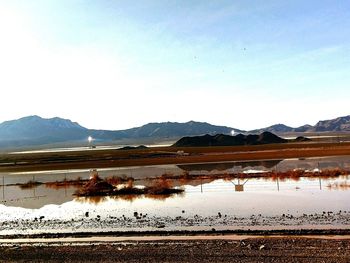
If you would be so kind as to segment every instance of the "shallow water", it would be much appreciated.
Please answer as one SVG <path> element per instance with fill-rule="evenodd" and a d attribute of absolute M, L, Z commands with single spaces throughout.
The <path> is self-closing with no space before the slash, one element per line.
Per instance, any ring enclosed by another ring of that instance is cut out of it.
<path fill-rule="evenodd" d="M 211 226 L 226 227 L 261 225 L 259 226 L 280 224 L 285 215 L 293 215 L 294 219 L 289 219 L 282 224 L 287 226 L 294 225 L 299 227 L 311 224 L 342 227 L 350 225 L 350 176 L 344 176 L 336 178 L 301 178 L 297 181 L 289 179 L 281 181 L 268 178 L 253 178 L 246 180 L 196 180 L 185 182 L 177 181 L 173 184 L 184 189 L 184 193 L 165 198 L 133 197 L 116 198 L 118 197 L 78 198 L 73 195 L 77 188 L 71 187 L 55 189 L 42 185 L 27 189 L 23 189 L 14 183 L 24 183 L 30 180 L 43 182 L 60 181 L 65 179 L 88 178 L 90 174 L 88 170 L 69 170 L 65 171 L 40 171 L 32 173 L 1 174 L 0 179 L 6 185 L 0 189 L 0 233 L 64 231 L 82 231 L 142 229 L 156 228 L 164 224 L 166 228 L 171 228 Z M 99 170 L 100 177 L 117 176 L 131 176 L 137 179 L 136 184 L 141 186 L 150 182 L 146 178 L 158 176 L 164 173 L 180 174 L 186 171 L 190 173 L 211 174 L 230 172 L 279 170 L 280 171 L 299 168 L 306 169 L 328 169 L 335 168 L 350 169 L 350 157 L 332 157 L 301 160 L 294 159 L 278 161 L 254 162 L 244 162 L 178 166 L 174 165 L 105 169 Z M 134 212 L 147 216 L 142 220 L 135 219 Z M 313 217 L 305 219 L 305 214 Z M 325 214 L 331 217 L 322 218 Z"/>

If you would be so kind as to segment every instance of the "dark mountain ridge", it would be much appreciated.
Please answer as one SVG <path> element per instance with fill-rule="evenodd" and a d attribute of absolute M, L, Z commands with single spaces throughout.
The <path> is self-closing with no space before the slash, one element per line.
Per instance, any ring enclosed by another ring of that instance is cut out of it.
<path fill-rule="evenodd" d="M 288 141 L 288 140 L 282 138 L 272 133 L 268 132 L 264 132 L 259 135 L 251 134 L 247 135 L 239 134 L 235 136 L 226 135 L 222 134 L 212 135 L 197 136 L 189 137 L 184 137 L 177 141 L 173 146 L 178 147 L 195 147 L 218 146 L 231 146 L 254 145 L 275 143 L 284 143 Z"/>

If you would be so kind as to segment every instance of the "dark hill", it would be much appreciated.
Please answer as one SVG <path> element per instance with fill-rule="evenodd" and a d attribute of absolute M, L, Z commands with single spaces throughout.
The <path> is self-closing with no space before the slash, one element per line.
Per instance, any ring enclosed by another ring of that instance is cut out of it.
<path fill-rule="evenodd" d="M 298 137 L 293 141 L 298 142 L 307 142 L 312 141 L 312 140 L 306 137 L 300 136 Z"/>
<path fill-rule="evenodd" d="M 239 134 L 235 136 L 226 135 L 220 134 L 212 136 L 210 135 L 199 136 L 189 137 L 185 137 L 176 142 L 173 146 L 178 147 L 182 147 L 215 146 L 229 146 L 252 145 L 264 144 L 279 143 L 284 143 L 288 141 L 275 135 L 269 132 L 265 132 L 259 135 L 247 135 Z"/>
<path fill-rule="evenodd" d="M 127 146 L 117 149 L 120 150 L 134 150 L 138 149 L 140 150 L 149 148 L 143 145 L 139 145 L 141 146 Z"/>

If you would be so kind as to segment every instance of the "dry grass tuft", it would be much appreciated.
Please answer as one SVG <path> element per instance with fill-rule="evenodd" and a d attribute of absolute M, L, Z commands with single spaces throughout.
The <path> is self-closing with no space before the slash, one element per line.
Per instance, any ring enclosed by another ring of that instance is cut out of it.
<path fill-rule="evenodd" d="M 79 187 L 83 185 L 86 181 L 87 180 L 84 180 L 80 177 L 76 178 L 78 179 L 72 180 L 67 180 L 65 179 L 62 181 L 49 182 L 45 183 L 45 185 L 46 187 L 58 190 L 58 189 L 70 187 Z"/>
<path fill-rule="evenodd" d="M 327 187 L 328 188 L 331 190 L 346 190 L 350 189 L 350 184 L 346 181 L 342 181 L 344 182 L 337 182 L 332 184 L 328 184 Z"/>
<path fill-rule="evenodd" d="M 104 180 L 99 177 L 97 173 L 94 173 L 88 182 L 81 187 L 75 194 L 78 196 L 124 196 L 128 199 L 132 199 L 131 195 L 143 195 L 147 194 L 154 195 L 171 195 L 169 194 L 184 192 L 180 189 L 174 189 L 169 179 L 161 178 L 155 182 L 155 184 L 150 187 L 139 188 L 134 186 L 134 178 L 128 178 L 124 179 L 117 177 L 108 178 Z M 124 186 L 120 187 L 120 182 L 122 182 Z M 118 183 L 116 187 L 111 183 Z"/>
<path fill-rule="evenodd" d="M 31 189 L 37 187 L 37 186 L 42 184 L 41 182 L 33 181 L 31 180 L 26 183 L 22 184 L 21 184 L 18 186 L 22 189 Z"/>

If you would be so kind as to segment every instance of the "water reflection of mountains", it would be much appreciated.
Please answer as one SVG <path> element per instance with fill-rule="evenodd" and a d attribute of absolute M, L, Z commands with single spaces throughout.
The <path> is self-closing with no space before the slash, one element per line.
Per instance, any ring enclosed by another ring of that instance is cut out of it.
<path fill-rule="evenodd" d="M 234 162 L 216 163 L 190 164 L 167 167 L 162 166 L 149 168 L 150 167 L 141 167 L 133 168 L 132 173 L 128 170 L 102 171 L 103 178 L 116 174 L 117 176 L 132 175 L 137 181 L 137 185 L 146 185 L 152 182 L 145 178 L 160 177 L 166 169 L 175 175 L 180 175 L 180 178 L 172 181 L 173 187 L 190 186 L 196 186 L 208 184 L 218 179 L 217 177 L 210 178 L 211 174 L 206 174 L 217 171 L 217 174 L 238 173 L 245 169 L 262 170 L 266 169 L 282 171 L 292 171 L 295 169 L 303 169 L 312 171 L 316 168 L 322 169 L 334 169 L 338 168 L 346 170 L 350 170 L 350 156 L 336 156 L 338 157 L 315 158 L 276 160 Z M 20 177 L 9 175 L 5 175 L 5 184 L 25 183 L 31 180 L 43 182 L 43 185 L 36 185 L 31 188 L 22 188 L 16 185 L 2 187 L 2 198 L 0 198 L 0 204 L 10 207 L 20 207 L 33 209 L 37 209 L 49 204 L 58 205 L 71 201 L 76 197 L 72 196 L 76 189 L 75 187 L 66 187 L 54 189 L 46 186 L 46 183 L 52 181 L 63 181 L 67 176 L 63 174 L 48 174 L 34 177 L 30 176 L 24 175 Z M 90 174 L 86 172 L 68 174 L 67 178 L 72 180 L 77 178 L 88 179 Z M 193 175 L 200 174 L 206 175 L 209 177 L 197 178 L 193 177 L 187 178 L 185 177 L 181 178 L 181 175 L 184 171 L 189 172 L 194 171 Z M 125 195 L 124 200 L 131 201 L 137 198 L 134 196 L 126 197 Z M 153 197 L 153 199 L 167 199 L 163 196 Z M 91 203 L 98 203 L 103 200 L 90 200 Z M 331 188 L 335 190 L 337 185 L 333 184 Z M 275 178 L 265 178 L 266 182 Z M 233 168 L 239 169 L 232 171 Z M 339 185 L 339 188 L 343 185 Z"/>
<path fill-rule="evenodd" d="M 273 168 L 274 167 L 279 164 L 282 160 L 268 160 L 264 161 L 257 161 L 241 162 L 237 162 L 215 163 L 211 163 L 195 164 L 181 165 L 177 165 L 177 167 L 185 171 L 205 171 L 209 172 L 214 171 L 223 171 L 227 170 L 232 169 L 235 167 L 247 168 L 250 167 L 263 167 L 269 169 Z"/>

